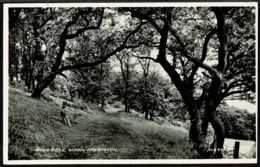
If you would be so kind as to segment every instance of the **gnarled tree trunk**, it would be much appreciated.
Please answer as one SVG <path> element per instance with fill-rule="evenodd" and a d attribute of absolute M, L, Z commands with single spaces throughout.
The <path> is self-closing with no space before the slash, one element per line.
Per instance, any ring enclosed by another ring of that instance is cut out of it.
<path fill-rule="evenodd" d="M 220 151 L 223 148 L 225 136 L 225 132 L 224 127 L 221 121 L 221 120 L 217 114 L 216 109 L 219 104 L 219 97 L 221 89 L 221 85 L 222 83 L 221 79 L 215 76 L 216 77 L 213 77 L 211 85 L 209 91 L 206 101 L 205 106 L 205 115 L 207 120 L 206 121 L 204 129 L 204 134 L 206 134 L 205 130 L 206 130 L 208 124 L 207 122 L 208 120 L 211 124 L 214 130 L 216 137 L 214 142 L 216 142 L 216 146 L 217 150 L 216 155 L 217 153 L 217 158 L 222 158 L 223 156 Z"/>
<path fill-rule="evenodd" d="M 50 73 L 47 77 L 42 80 L 43 81 L 38 82 L 36 88 L 34 90 L 33 94 L 30 96 L 34 98 L 38 98 L 40 97 L 43 90 L 48 87 L 48 86 L 55 78 L 57 74 L 55 73 Z"/>
<path fill-rule="evenodd" d="M 194 148 L 199 148 L 203 141 L 202 135 L 201 124 L 201 119 L 200 110 L 196 108 L 194 104 L 186 104 L 188 107 L 190 118 L 190 122 L 191 122 L 189 134 L 190 138 L 190 142 L 193 144 Z"/>

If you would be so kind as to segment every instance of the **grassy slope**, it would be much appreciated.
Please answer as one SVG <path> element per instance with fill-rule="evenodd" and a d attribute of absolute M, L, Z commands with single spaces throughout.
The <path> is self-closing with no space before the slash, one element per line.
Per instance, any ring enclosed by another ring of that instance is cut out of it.
<path fill-rule="evenodd" d="M 96 106 L 89 106 L 85 111 L 69 107 L 67 108 L 73 121 L 77 123 L 72 123 L 72 128 L 63 124 L 59 116 L 60 106 L 52 102 L 47 102 L 43 100 L 32 99 L 26 94 L 9 89 L 9 159 L 176 159 L 197 158 L 195 153 L 191 152 L 188 145 L 188 133 L 184 130 L 168 124 L 164 124 L 160 125 L 154 122 L 142 119 L 126 113 L 107 113 Z M 36 151 L 37 148 L 57 148 L 64 149 L 64 151 Z M 116 151 L 90 151 L 91 148 L 109 148 L 116 149 Z M 82 150 L 72 151 L 67 149 L 79 148 Z M 77 118 L 73 119 L 77 114 Z"/>

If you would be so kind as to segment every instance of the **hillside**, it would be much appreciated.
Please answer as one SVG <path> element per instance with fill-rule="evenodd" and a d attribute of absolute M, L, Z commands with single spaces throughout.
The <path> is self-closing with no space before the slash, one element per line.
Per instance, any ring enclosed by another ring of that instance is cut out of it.
<path fill-rule="evenodd" d="M 9 159 L 177 159 L 198 158 L 195 153 L 191 152 L 188 145 L 188 132 L 184 128 L 178 127 L 165 123 L 159 124 L 155 122 L 143 119 L 132 114 L 121 112 L 115 112 L 121 110 L 111 107 L 106 110 L 94 105 L 83 105 L 80 107 L 67 107 L 72 123 L 72 128 L 63 124 L 59 115 L 61 107 L 58 103 L 57 99 L 52 101 L 38 100 L 32 98 L 24 92 L 9 88 Z"/>

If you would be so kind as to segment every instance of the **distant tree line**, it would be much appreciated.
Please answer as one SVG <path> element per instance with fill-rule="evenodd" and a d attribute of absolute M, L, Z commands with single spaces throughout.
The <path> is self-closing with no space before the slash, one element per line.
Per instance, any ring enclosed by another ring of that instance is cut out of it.
<path fill-rule="evenodd" d="M 218 113 L 219 113 L 225 129 L 225 134 L 227 138 L 232 138 L 236 139 L 249 140 L 256 141 L 256 114 L 254 113 L 250 113 L 246 110 L 245 109 L 241 109 L 234 107 L 224 106 L 220 106 L 218 109 Z"/>

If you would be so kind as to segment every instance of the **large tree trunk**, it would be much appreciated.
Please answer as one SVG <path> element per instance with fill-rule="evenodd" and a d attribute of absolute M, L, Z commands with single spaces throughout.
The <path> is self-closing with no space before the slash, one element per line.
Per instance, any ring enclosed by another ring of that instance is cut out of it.
<path fill-rule="evenodd" d="M 217 158 L 222 158 L 223 156 L 221 152 L 221 150 L 223 147 L 225 137 L 225 133 L 223 125 L 219 117 L 216 112 L 216 109 L 219 104 L 221 100 L 220 96 L 223 79 L 223 75 L 226 71 L 227 61 L 227 38 L 225 26 L 225 19 L 223 9 L 218 7 L 213 7 L 212 10 L 215 14 L 217 19 L 217 34 L 219 41 L 218 62 L 217 69 L 217 73 L 214 73 L 208 93 L 208 94 L 205 105 L 205 117 L 203 125 L 202 123 L 203 134 L 206 135 L 206 131 L 208 126 L 208 122 L 210 122 L 215 132 L 216 137 L 214 142 L 216 142 L 216 146 L 217 150 L 216 155 Z"/>
<path fill-rule="evenodd" d="M 192 105 L 188 105 L 191 107 L 189 107 L 190 119 L 191 122 L 189 134 L 190 136 L 190 141 L 193 145 L 195 148 L 199 148 L 202 143 L 203 140 L 202 135 L 201 124 L 201 120 L 200 111 L 196 108 L 194 107 L 193 109 Z"/>
<path fill-rule="evenodd" d="M 216 136 L 216 148 L 218 149 L 222 149 L 223 147 L 225 135 L 225 132 L 224 127 L 221 121 L 221 120 L 214 109 L 212 107 L 212 110 L 208 111 L 210 107 L 209 106 L 206 110 L 209 120 L 215 132 Z"/>
<path fill-rule="evenodd" d="M 167 41 L 168 35 L 169 30 L 167 25 L 165 24 L 161 30 L 160 33 L 161 36 L 160 43 L 159 53 L 156 60 L 164 69 L 168 74 L 170 77 L 172 82 L 176 87 L 180 93 L 185 104 L 188 108 L 191 123 L 190 130 L 190 142 L 192 142 L 195 148 L 199 148 L 202 142 L 202 138 L 201 123 L 200 113 L 195 104 L 194 99 L 192 92 L 192 87 L 189 87 L 189 91 L 185 86 L 185 82 L 183 82 L 180 76 L 176 70 L 174 66 L 173 66 L 167 61 L 166 56 Z M 170 13 L 167 13 L 167 19 L 170 23 L 171 21 Z"/>
<path fill-rule="evenodd" d="M 223 155 L 221 151 L 223 148 L 225 136 L 225 132 L 224 127 L 222 123 L 220 118 L 219 117 L 216 112 L 216 110 L 212 105 L 208 104 L 207 106 L 206 104 L 206 111 L 207 117 L 213 128 L 214 129 L 215 135 L 213 143 L 212 142 L 211 146 L 213 149 L 216 148 L 215 157 L 218 158 L 223 158 Z"/>
<path fill-rule="evenodd" d="M 217 158 L 222 158 L 223 156 L 220 151 L 223 148 L 225 136 L 225 132 L 224 127 L 221 121 L 221 120 L 217 114 L 216 109 L 219 104 L 219 96 L 221 89 L 221 84 L 222 82 L 217 76 L 213 77 L 211 85 L 209 91 L 206 101 L 205 106 L 205 114 L 206 118 L 211 124 L 214 130 L 216 137 L 214 142 L 216 142 L 217 154 Z"/>
<path fill-rule="evenodd" d="M 223 147 L 225 135 L 224 127 L 221 121 L 221 120 L 217 114 L 216 107 L 218 106 L 214 104 L 215 102 L 211 100 L 207 100 L 205 106 L 205 111 L 206 117 L 211 124 L 215 132 L 216 136 L 216 148 L 222 149 Z"/>
<path fill-rule="evenodd" d="M 160 57 L 159 62 L 161 65 L 169 75 L 172 81 L 172 82 L 176 87 L 180 93 L 184 102 L 188 109 L 190 117 L 191 124 L 190 127 L 190 142 L 193 143 L 194 148 L 199 148 L 202 143 L 203 137 L 202 139 L 201 120 L 200 111 L 195 103 L 192 91 L 190 91 L 184 86 L 184 82 L 181 79 L 179 75 L 175 69 L 167 62 L 166 58 L 161 58 Z"/>
<path fill-rule="evenodd" d="M 169 75 L 172 81 L 180 93 L 184 102 L 188 109 L 190 117 L 191 124 L 190 127 L 190 142 L 194 144 L 192 145 L 196 148 L 200 148 L 199 147 L 202 143 L 203 137 L 202 139 L 201 120 L 200 111 L 195 103 L 192 91 L 190 91 L 184 86 L 184 82 L 181 79 L 179 75 L 175 69 L 169 64 L 165 58 L 162 58 L 158 60 L 161 65 Z"/>
<path fill-rule="evenodd" d="M 51 73 L 51 74 L 42 80 L 43 81 L 38 82 L 36 88 L 34 90 L 33 94 L 30 96 L 34 98 L 38 98 L 40 97 L 43 90 L 48 87 L 48 86 L 55 78 L 57 74 L 55 73 Z"/>

